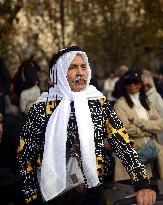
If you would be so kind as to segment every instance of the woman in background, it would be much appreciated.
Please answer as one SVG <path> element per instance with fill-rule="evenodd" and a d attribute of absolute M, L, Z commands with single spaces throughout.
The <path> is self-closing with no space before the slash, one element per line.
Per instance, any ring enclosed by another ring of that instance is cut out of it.
<path fill-rule="evenodd" d="M 153 104 L 149 102 L 145 92 L 144 86 L 140 76 L 137 72 L 131 70 L 131 71 L 126 72 L 124 76 L 122 85 L 123 89 L 123 97 L 119 98 L 115 103 L 114 108 L 117 114 L 122 121 L 125 126 L 130 137 L 134 142 L 134 148 L 139 151 L 152 139 L 158 151 L 157 155 L 158 171 L 161 179 L 163 179 L 163 146 L 159 143 L 157 139 L 157 135 L 163 128 L 163 121 L 160 117 Z M 115 181 L 125 180 L 130 178 L 117 157 L 115 160 Z M 146 169 L 149 176 L 152 176 L 152 172 L 151 167 L 149 163 L 146 163 Z"/>

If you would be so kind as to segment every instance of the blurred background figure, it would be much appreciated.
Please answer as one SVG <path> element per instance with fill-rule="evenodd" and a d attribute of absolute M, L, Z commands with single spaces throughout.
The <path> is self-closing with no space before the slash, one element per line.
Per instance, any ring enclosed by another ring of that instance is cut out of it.
<path fill-rule="evenodd" d="M 100 91 L 102 92 L 103 91 L 104 81 L 104 77 L 102 73 L 98 73 L 97 75 L 96 71 L 92 71 L 91 75 L 92 77 L 90 81 L 90 84 L 94 86 Z"/>
<path fill-rule="evenodd" d="M 96 74 L 92 73 L 92 77 L 90 81 L 90 84 L 94 86 L 99 90 L 102 91 L 102 87 L 100 83 L 99 83 L 100 81 L 100 77 Z"/>
<path fill-rule="evenodd" d="M 37 84 L 37 79 L 34 84 L 34 82 L 31 83 L 31 87 L 29 83 L 29 85 L 30 87 L 22 91 L 20 95 L 20 108 L 21 112 L 25 114 L 26 115 L 27 115 L 29 110 L 34 103 L 40 95 L 40 89 L 38 85 Z"/>
<path fill-rule="evenodd" d="M 7 69 L 4 61 L 2 57 L 0 57 L 0 112 L 4 117 L 5 115 L 6 107 L 5 98 L 9 93 L 10 89 L 11 81 L 10 75 Z"/>
<path fill-rule="evenodd" d="M 10 114 L 14 116 L 17 116 L 19 113 L 19 108 L 13 104 L 10 94 L 11 94 L 11 79 L 10 74 L 7 69 L 3 58 L 1 56 L 0 58 L 0 111 L 2 114 L 4 119 L 4 123 L 6 123 L 6 114 Z"/>
<path fill-rule="evenodd" d="M 157 90 L 160 94 L 163 99 L 163 65 L 161 65 L 160 71 L 159 78 L 157 82 L 156 87 Z"/>
<path fill-rule="evenodd" d="M 146 71 L 142 73 L 141 77 L 145 88 L 146 94 L 149 100 L 155 107 L 161 118 L 163 119 L 163 100 L 161 96 L 157 91 L 155 86 L 153 78 L 150 72 L 146 72 Z"/>
<path fill-rule="evenodd" d="M 40 80 L 39 78 L 40 74 L 40 67 L 32 57 L 30 54 L 30 50 L 29 52 L 28 49 L 24 49 L 23 52 L 22 56 L 20 57 L 21 61 L 21 65 L 19 66 L 18 70 L 14 76 L 13 79 L 13 88 L 15 95 L 15 100 L 17 105 L 20 106 L 20 109 L 22 113 L 27 114 L 30 108 L 40 95 L 40 90 L 39 86 Z"/>
<path fill-rule="evenodd" d="M 110 102 L 114 102 L 115 100 L 115 99 L 112 95 L 113 89 L 114 91 L 115 84 L 119 78 L 117 77 L 116 76 L 114 71 L 112 70 L 110 70 L 108 74 L 108 78 L 104 81 L 104 84 L 103 91 L 105 95 Z"/>
<path fill-rule="evenodd" d="M 130 69 L 125 65 L 121 65 L 120 67 L 119 65 L 118 71 L 119 75 L 119 79 L 115 84 L 114 91 L 113 89 L 112 96 L 116 99 L 117 99 L 123 95 L 122 85 L 122 81 L 123 75 Z"/>

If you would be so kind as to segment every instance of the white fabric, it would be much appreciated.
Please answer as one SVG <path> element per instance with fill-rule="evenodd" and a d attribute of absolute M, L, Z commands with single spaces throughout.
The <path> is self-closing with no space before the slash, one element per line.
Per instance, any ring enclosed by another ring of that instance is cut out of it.
<path fill-rule="evenodd" d="M 36 85 L 34 85 L 34 86 L 28 89 L 26 89 L 21 92 L 20 99 L 20 106 L 21 112 L 26 113 L 24 114 L 28 114 L 28 112 L 31 107 L 39 97 L 40 95 L 40 88 Z"/>
<path fill-rule="evenodd" d="M 87 180 L 87 183 L 90 188 L 95 186 L 99 184 L 99 182 L 96 165 L 95 145 L 94 140 L 94 128 L 88 104 L 88 99 L 97 99 L 103 97 L 103 94 L 96 90 L 96 88 L 92 86 L 89 86 L 91 75 L 91 71 L 89 66 L 87 57 L 85 53 L 80 51 L 72 51 L 65 54 L 59 58 L 52 71 L 55 75 L 57 68 L 57 83 L 54 87 L 50 89 L 49 93 L 43 93 L 37 102 L 41 101 L 52 100 L 56 100 L 56 94 L 58 99 L 62 100 L 52 114 L 47 125 L 45 136 L 45 143 L 43 156 L 43 160 L 41 170 L 41 179 L 40 186 L 43 197 L 46 201 L 50 200 L 58 195 L 63 192 L 66 187 L 66 151 L 67 129 L 68 122 L 70 115 L 70 102 L 74 100 L 75 113 L 78 129 L 79 135 L 81 156 L 84 174 Z M 77 53 L 81 54 L 87 67 L 88 71 L 88 79 L 87 86 L 85 90 L 80 92 L 72 92 L 67 81 L 66 75 L 69 66 Z M 53 80 L 53 75 L 51 75 L 51 80 Z"/>
<path fill-rule="evenodd" d="M 151 87 L 153 88 L 150 88 L 148 92 L 146 93 L 149 100 L 152 104 L 154 104 L 155 107 L 158 112 L 160 117 L 161 117 L 162 120 L 163 118 L 163 100 L 161 96 L 157 91 L 155 87 Z"/>
<path fill-rule="evenodd" d="M 138 117 L 145 120 L 149 120 L 149 115 L 147 111 L 142 105 L 139 99 L 139 94 L 141 93 L 137 93 L 133 94 L 129 94 L 130 97 L 134 104 L 134 107 L 138 116 L 140 116 Z M 149 137 L 145 137 L 144 139 L 146 144 L 150 139 Z"/>
<path fill-rule="evenodd" d="M 104 88 L 103 89 L 107 96 L 107 99 L 111 101 L 115 101 L 115 99 L 112 95 L 113 89 L 114 91 L 115 84 L 118 80 L 120 78 L 117 77 L 112 78 L 114 79 L 109 78 L 105 80 L 104 84 Z"/>
<path fill-rule="evenodd" d="M 135 93 L 137 94 L 131 94 L 129 95 L 134 104 L 134 107 L 139 117 L 139 118 L 147 120 L 149 119 L 149 115 L 147 111 L 142 105 L 139 99 L 139 93 Z"/>

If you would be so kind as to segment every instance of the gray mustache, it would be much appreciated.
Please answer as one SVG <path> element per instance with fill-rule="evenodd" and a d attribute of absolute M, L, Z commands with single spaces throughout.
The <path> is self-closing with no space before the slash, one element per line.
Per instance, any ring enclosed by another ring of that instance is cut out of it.
<path fill-rule="evenodd" d="M 84 76 L 79 76 L 75 77 L 76 78 L 72 81 L 75 83 L 80 81 L 84 81 L 86 83 L 87 82 L 87 78 Z"/>

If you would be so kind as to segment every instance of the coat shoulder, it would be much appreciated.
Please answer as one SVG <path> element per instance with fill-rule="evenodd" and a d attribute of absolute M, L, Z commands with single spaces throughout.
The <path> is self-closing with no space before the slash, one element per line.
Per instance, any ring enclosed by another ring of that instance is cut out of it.
<path fill-rule="evenodd" d="M 126 105 L 126 101 L 124 97 L 121 97 L 115 102 L 114 107 L 121 106 L 122 106 Z"/>

